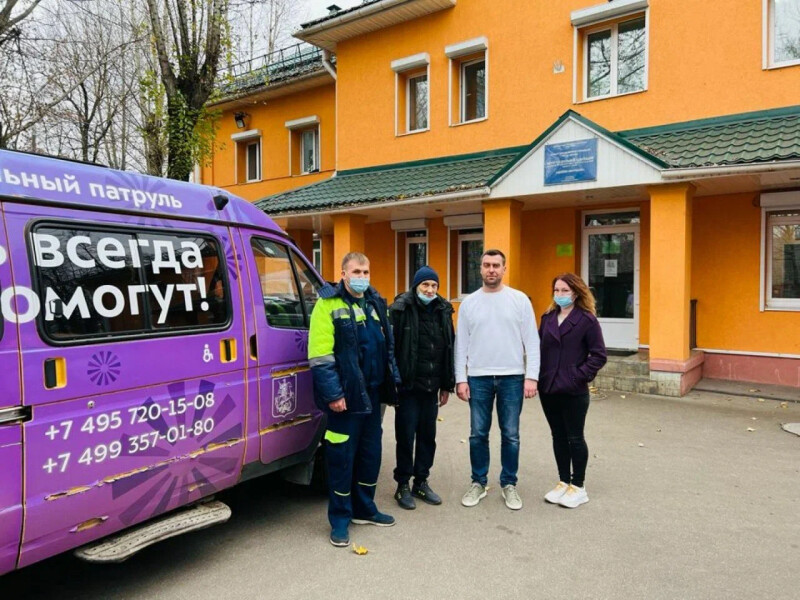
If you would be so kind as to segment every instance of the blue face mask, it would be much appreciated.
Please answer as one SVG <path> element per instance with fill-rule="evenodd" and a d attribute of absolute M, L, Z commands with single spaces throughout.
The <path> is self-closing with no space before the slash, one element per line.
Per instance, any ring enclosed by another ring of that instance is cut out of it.
<path fill-rule="evenodd" d="M 566 296 L 562 296 L 554 295 L 553 300 L 559 307 L 564 308 L 571 306 L 574 302 L 572 295 Z"/>
<path fill-rule="evenodd" d="M 360 294 L 366 292 L 370 285 L 370 280 L 366 278 L 361 278 L 351 277 L 348 282 L 349 286 L 353 292 Z"/>
<path fill-rule="evenodd" d="M 416 292 L 419 299 L 424 305 L 427 305 L 436 298 L 435 297 L 429 297 L 424 294 L 420 292 Z"/>

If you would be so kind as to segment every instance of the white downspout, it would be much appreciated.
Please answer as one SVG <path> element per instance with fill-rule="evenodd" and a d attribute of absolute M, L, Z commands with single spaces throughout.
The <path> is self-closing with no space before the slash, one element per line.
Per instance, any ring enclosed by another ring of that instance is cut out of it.
<path fill-rule="evenodd" d="M 322 62 L 323 66 L 328 73 L 332 76 L 335 81 L 337 80 L 337 73 L 335 68 L 331 62 L 331 55 L 330 51 L 323 49 L 322 52 Z"/>

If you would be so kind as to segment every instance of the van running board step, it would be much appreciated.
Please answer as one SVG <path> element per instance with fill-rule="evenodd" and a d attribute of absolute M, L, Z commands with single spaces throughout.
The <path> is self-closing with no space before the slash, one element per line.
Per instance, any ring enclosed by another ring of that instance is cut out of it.
<path fill-rule="evenodd" d="M 219 501 L 201 503 L 130 530 L 100 540 L 96 543 L 78 548 L 74 553 L 78 558 L 95 563 L 115 563 L 122 562 L 141 550 L 151 545 L 178 535 L 206 528 L 227 521 L 232 513 L 230 507 Z"/>

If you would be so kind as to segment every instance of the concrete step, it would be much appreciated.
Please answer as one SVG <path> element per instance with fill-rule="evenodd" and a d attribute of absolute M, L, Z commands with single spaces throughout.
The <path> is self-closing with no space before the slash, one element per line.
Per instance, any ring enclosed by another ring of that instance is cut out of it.
<path fill-rule="evenodd" d="M 641 352 L 630 356 L 609 356 L 606 364 L 601 370 L 598 375 L 614 377 L 649 377 L 649 362 L 648 353 Z"/>
<path fill-rule="evenodd" d="M 659 382 L 650 380 L 648 372 L 648 376 L 638 376 L 634 377 L 628 376 L 620 376 L 598 375 L 592 384 L 599 389 L 604 390 L 624 392 L 633 392 L 645 394 L 661 394 Z M 662 394 L 665 395 L 673 395 L 671 394 Z"/>

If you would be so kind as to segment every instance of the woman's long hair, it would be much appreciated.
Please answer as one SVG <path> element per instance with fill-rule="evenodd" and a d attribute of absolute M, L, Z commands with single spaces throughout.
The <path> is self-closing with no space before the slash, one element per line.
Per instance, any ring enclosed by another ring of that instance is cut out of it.
<path fill-rule="evenodd" d="M 596 302 L 593 294 L 581 277 L 571 273 L 564 273 L 555 277 L 552 281 L 550 289 L 552 294 L 554 286 L 559 279 L 568 285 L 568 286 L 576 296 L 575 303 L 576 306 L 596 316 Z M 553 300 L 545 312 L 548 313 L 558 309 L 558 305 Z"/>

